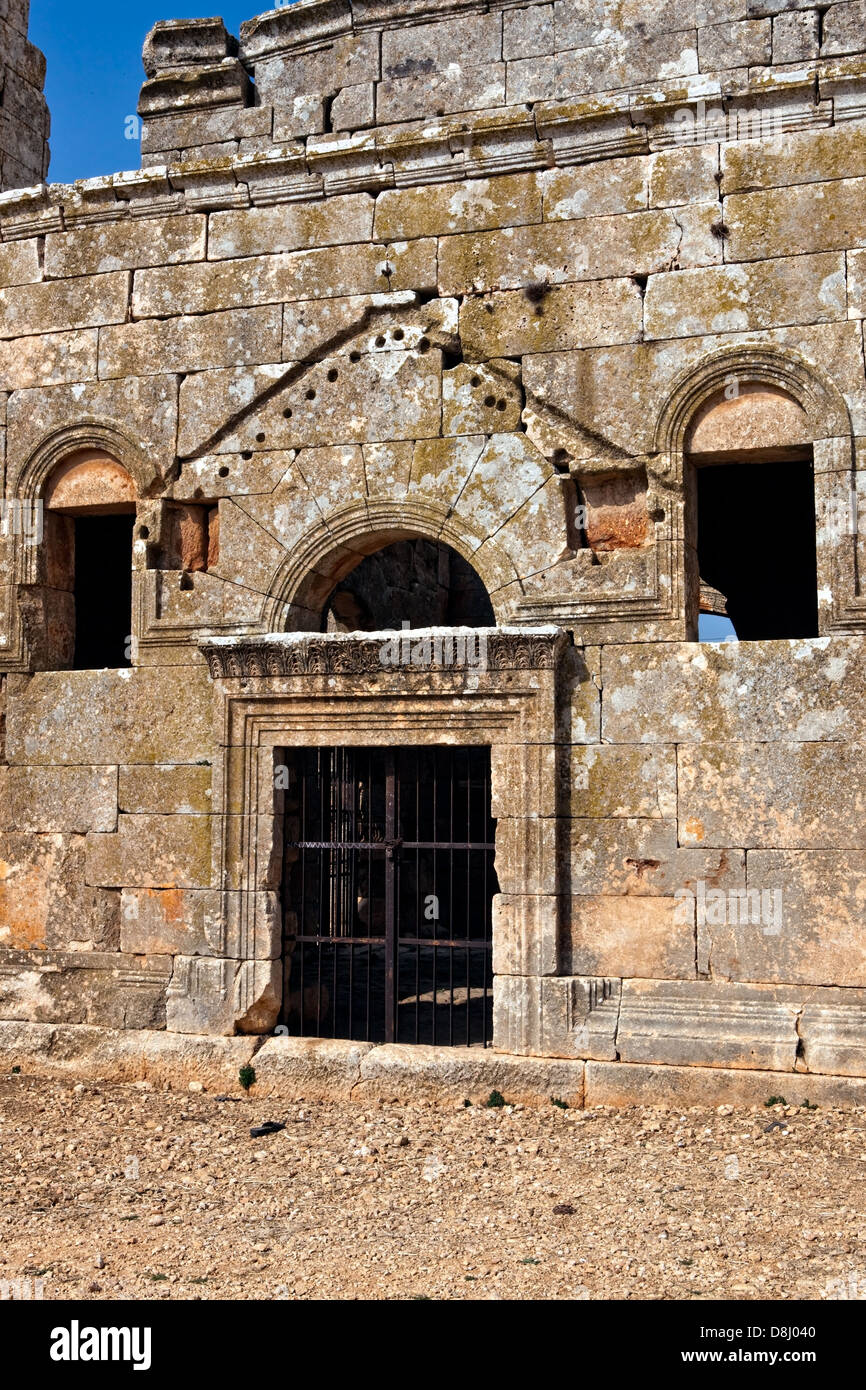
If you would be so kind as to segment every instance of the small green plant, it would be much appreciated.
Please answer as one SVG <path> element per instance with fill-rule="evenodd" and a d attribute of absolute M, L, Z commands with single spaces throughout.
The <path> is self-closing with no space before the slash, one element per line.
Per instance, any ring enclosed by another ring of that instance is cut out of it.
<path fill-rule="evenodd" d="M 801 1108 L 804 1108 L 808 1110 L 817 1110 L 818 1108 L 817 1103 L 811 1103 L 807 1097 L 803 1103 Z"/>
<path fill-rule="evenodd" d="M 153 1282 L 162 1281 L 168 1281 L 168 1275 L 164 1273 L 152 1273 L 148 1276 Z"/>
<path fill-rule="evenodd" d="M 505 1106 L 506 1102 L 504 1096 L 497 1090 L 492 1090 L 485 1104 L 486 1108 L 501 1108 Z"/>
<path fill-rule="evenodd" d="M 524 1265 L 539 1265 L 541 1262 L 539 1258 L 533 1257 L 523 1257 L 520 1262 Z"/>
<path fill-rule="evenodd" d="M 243 1089 L 248 1092 L 256 1080 L 256 1073 L 254 1068 L 250 1064 L 246 1064 L 240 1068 L 238 1076 L 239 1082 Z"/>
<path fill-rule="evenodd" d="M 21 1075 L 21 1067 L 16 1065 L 11 1068 L 12 1075 Z"/>
<path fill-rule="evenodd" d="M 765 1103 L 766 1108 L 772 1107 L 776 1105 L 787 1105 L 787 1100 L 783 1097 L 773 1095 Z"/>
<path fill-rule="evenodd" d="M 568 1104 L 558 1097 L 551 1096 L 551 1104 L 559 1109 L 566 1110 L 569 1108 Z"/>
<path fill-rule="evenodd" d="M 205 1285 L 208 1281 L 207 1277 L 195 1277 L 190 1280 L 190 1282 L 195 1285 Z"/>

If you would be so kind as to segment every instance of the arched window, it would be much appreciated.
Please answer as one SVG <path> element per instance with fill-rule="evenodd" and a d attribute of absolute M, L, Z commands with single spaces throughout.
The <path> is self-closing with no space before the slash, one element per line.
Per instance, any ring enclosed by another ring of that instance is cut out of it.
<path fill-rule="evenodd" d="M 41 566 L 42 622 L 39 664 L 46 667 L 82 669 L 118 668 L 130 665 L 132 618 L 132 547 L 136 500 L 136 486 L 127 470 L 103 450 L 79 450 L 60 463 L 49 478 L 44 495 L 43 557 Z"/>
<path fill-rule="evenodd" d="M 808 419 L 799 402 L 781 388 L 762 381 L 743 381 L 732 375 L 728 383 L 703 402 L 691 422 L 685 438 L 688 533 L 695 549 L 700 586 L 699 636 L 710 639 L 724 635 L 724 618 L 741 641 L 818 636 L 818 589 L 814 465 Z"/>
<path fill-rule="evenodd" d="M 327 601 L 323 617 L 323 628 L 327 631 L 368 631 L 439 626 L 486 627 L 496 625 L 493 608 L 483 582 L 467 561 L 448 545 L 420 538 L 395 541 L 369 554 L 339 582 Z"/>

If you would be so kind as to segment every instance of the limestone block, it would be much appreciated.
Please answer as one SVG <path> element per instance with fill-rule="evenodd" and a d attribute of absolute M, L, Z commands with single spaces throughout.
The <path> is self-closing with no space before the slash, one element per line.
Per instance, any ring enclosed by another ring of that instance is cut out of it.
<path fill-rule="evenodd" d="M 465 15 L 417 26 L 403 26 L 385 29 L 382 36 L 382 77 L 403 77 L 415 73 L 434 73 L 446 61 L 466 55 L 473 63 L 492 62 L 502 57 L 502 19 L 499 13 Z"/>
<path fill-rule="evenodd" d="M 208 256 L 212 260 L 227 259 L 368 241 L 372 238 L 374 201 L 368 193 L 338 195 L 319 202 L 282 204 L 271 207 L 257 207 L 240 211 L 215 212 L 210 216 Z"/>
<path fill-rule="evenodd" d="M 101 275 L 7 287 L 0 290 L 0 337 L 7 339 L 30 335 L 112 324 L 123 324 L 126 317 L 129 277 L 125 271 Z"/>
<path fill-rule="evenodd" d="M 93 886 L 126 887 L 183 888 L 209 887 L 211 883 L 211 821 L 209 816 L 181 815 L 141 815 L 121 814 L 116 835 L 90 834 L 87 838 L 87 882 Z"/>
<path fill-rule="evenodd" d="M 864 32 L 866 28 L 866 0 L 851 0 L 851 3 L 838 3 L 830 5 L 824 15 L 823 21 L 821 57 L 850 53 L 862 53 Z"/>
<path fill-rule="evenodd" d="M 451 237 L 440 244 L 439 271 L 440 293 L 451 294 L 548 286 L 637 274 L 656 275 L 676 262 L 681 265 L 709 265 L 720 258 L 719 242 L 710 234 L 710 227 L 720 214 L 715 203 L 704 211 L 702 228 L 696 224 L 684 246 L 683 220 L 688 213 L 663 210 L 633 213 L 607 219 L 582 218 L 570 223 L 559 220 L 537 226 Z M 536 302 L 545 304 L 544 295 Z"/>
<path fill-rule="evenodd" d="M 393 500 L 404 497 L 408 489 L 412 466 L 413 446 L 410 441 L 390 441 L 382 443 L 370 443 L 361 447 L 368 492 L 370 498 L 383 497 Z M 445 377 L 443 373 L 443 394 Z"/>
<path fill-rule="evenodd" d="M 327 249 L 261 256 L 141 271 L 135 276 L 134 311 L 141 318 L 182 313 L 204 313 L 214 309 L 256 304 L 301 301 L 309 316 L 311 297 L 321 316 L 323 306 L 317 300 L 426 287 L 435 281 L 435 242 L 391 245 L 353 246 L 344 250 Z M 348 312 L 356 311 L 360 329 L 364 327 L 366 305 L 349 302 Z M 288 334 L 286 357 L 302 356 Z M 301 310 L 294 307 L 287 316 L 290 330 Z"/>
<path fill-rule="evenodd" d="M 822 1072 L 861 1077 L 866 1076 L 866 994 L 861 990 L 828 989 L 812 993 L 805 1001 L 800 1021 L 800 1033 L 803 1039 L 802 1064 L 810 1072 Z"/>
<path fill-rule="evenodd" d="M 548 55 L 554 53 L 554 4 L 537 4 L 526 8 L 506 10 L 503 15 L 503 56 L 506 60 L 525 57 Z"/>
<path fill-rule="evenodd" d="M 538 500 L 540 491 L 551 477 L 552 470 L 544 457 L 523 434 L 493 434 L 479 456 L 460 496 L 460 509 L 486 535 L 491 535 L 518 511 L 527 498 Z M 533 532 L 534 516 L 529 516 L 523 524 L 523 551 L 528 553 L 534 542 L 539 541 L 544 545 L 549 541 L 549 532 Z M 530 562 L 526 569 L 538 568 Z"/>
<path fill-rule="evenodd" d="M 495 864 L 501 892 L 505 894 L 526 894 L 555 895 L 559 888 L 558 864 L 561 858 L 558 842 L 558 824 L 555 819 L 503 817 L 497 822 Z"/>
<path fill-rule="evenodd" d="M 491 815 L 496 819 L 502 816 L 555 816 L 558 810 L 557 790 L 558 768 L 568 758 L 568 750 L 559 745 L 549 744 L 511 744 L 497 743 L 491 749 Z"/>
<path fill-rule="evenodd" d="M 277 1096 L 284 1098 L 311 1100 L 348 1099 L 360 1079 L 361 1059 L 371 1051 L 375 1044 L 326 1039 L 297 1038 L 280 1035 L 266 1040 L 255 1054 L 255 1097 Z"/>
<path fill-rule="evenodd" d="M 706 888 L 738 889 L 745 886 L 745 852 L 740 849 L 699 849 L 677 846 L 675 822 L 645 819 L 612 819 L 606 820 L 572 820 L 570 826 L 571 856 L 569 869 L 571 892 L 576 895 L 613 895 L 673 897 L 684 889 L 697 897 L 702 882 Z"/>
<path fill-rule="evenodd" d="M 241 962 L 234 983 L 234 1006 L 237 1031 L 241 1033 L 264 1033 L 272 1030 L 278 1020 L 282 998 L 282 960 L 253 960 Z"/>
<path fill-rule="evenodd" d="M 38 386 L 52 386 L 65 382 L 95 381 L 97 372 L 98 329 L 77 332 L 59 333 L 18 338 L 8 341 L 0 341 L 0 390 L 11 391 Z"/>
<path fill-rule="evenodd" d="M 375 85 L 371 81 L 342 88 L 331 104 L 331 129 L 335 131 L 361 129 L 375 124 Z"/>
<path fill-rule="evenodd" d="M 0 946 L 20 950 L 72 945 L 84 950 L 117 948 L 118 940 L 118 895 L 90 888 L 85 883 L 85 842 L 82 836 L 53 833 L 27 834 L 10 833 L 0 835 Z"/>
<path fill-rule="evenodd" d="M 771 327 L 786 323 L 808 323 L 847 318 L 845 258 L 838 254 L 825 255 L 802 255 L 742 266 L 720 266 L 652 276 L 647 289 L 645 311 L 647 337 L 665 338 Z"/>
<path fill-rule="evenodd" d="M 860 686 L 863 680 L 861 639 L 836 637 L 756 643 L 606 646 L 602 655 L 604 737 L 611 743 L 667 742 L 692 743 L 761 740 L 845 742 L 862 738 L 866 730 Z"/>
<path fill-rule="evenodd" d="M 558 952 L 559 926 L 562 913 L 562 901 L 553 895 L 507 894 L 499 893 L 493 898 L 493 968 L 495 976 L 542 976 L 555 974 L 559 966 Z"/>
<path fill-rule="evenodd" d="M 408 492 L 410 496 L 417 493 L 438 498 L 450 506 L 456 503 L 487 443 L 486 437 L 482 435 L 443 438 L 434 438 L 418 441 L 414 447 Z"/>
<path fill-rule="evenodd" d="M 660 150 L 648 158 L 649 207 L 665 207 L 689 204 L 708 204 L 717 200 L 719 158 L 716 147 L 711 144 Z M 620 161 L 627 164 L 633 161 Z"/>
<path fill-rule="evenodd" d="M 586 1105 L 630 1106 L 634 1105 L 669 1106 L 681 1113 L 685 1107 L 726 1104 L 763 1106 L 770 1095 L 777 1094 L 783 1082 L 785 1096 L 791 1104 L 801 1105 L 807 1100 L 820 1106 L 839 1106 L 862 1105 L 866 1099 L 866 1085 L 854 1079 L 739 1069 L 680 1067 L 666 1065 L 590 1062 L 586 1066 Z"/>
<path fill-rule="evenodd" d="M 38 1023 L 50 1022 L 91 1024 L 111 1028 L 160 1028 L 165 1026 L 165 997 L 171 971 L 171 961 L 165 957 L 145 957 L 93 951 L 63 952 L 4 952 L 0 953 L 0 1017 Z"/>
<path fill-rule="evenodd" d="M 442 435 L 493 433 L 518 429 L 520 422 L 523 400 L 517 363 L 494 360 L 474 367 L 462 363 L 442 375 Z"/>
<path fill-rule="evenodd" d="M 161 117 L 151 117 L 143 124 L 141 144 L 143 154 L 153 154 L 180 149 L 196 149 L 210 154 L 202 148 L 226 142 L 271 135 L 273 115 L 267 105 L 244 108 L 231 107 L 169 114 Z M 166 158 L 154 162 L 168 163 Z"/>
<path fill-rule="evenodd" d="M 382 124 L 430 117 L 431 111 L 437 115 L 503 106 L 506 101 L 506 66 L 503 62 L 465 63 L 454 59 L 443 68 L 437 64 L 435 70 L 425 69 L 422 63 L 405 77 L 384 78 L 377 86 L 377 120 Z"/>
<path fill-rule="evenodd" d="M 568 221 L 637 212 L 648 208 L 648 180 L 651 163 L 649 157 L 635 156 L 627 158 L 601 160 L 596 163 L 551 169 L 538 176 L 543 192 L 544 221 L 564 220 Z M 516 15 L 533 11 L 516 11 Z"/>
<path fill-rule="evenodd" d="M 686 920 L 686 911 L 680 899 L 658 897 L 586 897 L 572 897 L 570 915 L 563 928 L 562 968 L 569 974 L 693 980 L 695 976 L 695 921 Z"/>
<path fill-rule="evenodd" d="M 272 578 L 285 556 L 284 547 L 279 541 L 266 534 L 249 513 L 229 499 L 224 499 L 220 505 L 220 530 L 218 558 L 209 566 L 209 572 L 231 584 L 244 586 L 264 594 L 269 591 Z"/>
<path fill-rule="evenodd" d="M 773 17 L 772 54 L 773 64 L 794 63 L 818 57 L 820 45 L 820 33 L 819 16 L 817 10 L 807 10 L 778 14 Z"/>
<path fill-rule="evenodd" d="M 31 677 L 10 677 L 7 722 L 7 756 L 10 763 L 42 766 L 116 763 L 209 762 L 212 750 L 212 689 L 206 669 L 193 665 L 182 670 L 68 671 L 41 672 Z M 100 720 L 92 718 L 98 708 Z"/>
<path fill-rule="evenodd" d="M 725 894 L 724 900 L 705 894 L 699 933 L 703 953 L 714 976 L 738 980 L 756 980 L 853 987 L 866 985 L 866 949 L 863 938 L 863 924 L 866 913 L 866 872 L 861 851 L 798 851 L 750 850 L 747 855 L 749 899 Z"/>
<path fill-rule="evenodd" d="M 168 372 L 187 372 L 219 367 L 264 363 L 278 359 L 280 354 L 282 316 L 281 305 L 248 310 L 221 312 L 192 317 L 181 317 L 163 321 L 146 321 L 105 329 L 100 336 L 99 371 L 103 379 Z"/>
<path fill-rule="evenodd" d="M 0 247 L 0 287 L 6 287 L 34 282 L 40 278 L 40 269 L 37 238 L 11 242 Z"/>
<path fill-rule="evenodd" d="M 725 222 L 729 230 L 725 254 L 733 261 L 849 249 L 866 245 L 866 228 L 861 215 L 866 191 L 866 178 L 840 178 L 822 183 L 806 183 L 790 188 L 773 188 L 753 193 L 731 194 L 725 198 Z"/>
<path fill-rule="evenodd" d="M 848 252 L 847 259 L 848 318 L 866 318 L 866 250 Z"/>
<path fill-rule="evenodd" d="M 249 450 L 266 444 L 268 449 L 301 448 L 334 444 L 374 442 L 385 438 L 421 439 L 439 434 L 441 418 L 441 353 L 419 349 L 363 355 L 357 363 L 342 356 L 314 364 L 297 380 L 270 400 L 226 437 L 226 444 L 234 449 Z"/>
<path fill-rule="evenodd" d="M 795 998 L 780 999 L 774 989 L 697 981 L 624 980 L 616 1046 L 622 1061 L 794 1071 L 798 1044 L 797 1021 L 799 1006 Z"/>
<path fill-rule="evenodd" d="M 698 50 L 701 72 L 717 72 L 731 68 L 765 64 L 771 62 L 771 19 L 763 18 L 725 24 L 712 25 L 698 30 Z"/>
<path fill-rule="evenodd" d="M 135 442 L 154 469 L 154 478 L 162 468 L 167 472 L 173 463 L 177 426 L 177 378 L 162 375 L 88 384 L 87 390 L 88 411 L 123 434 L 134 430 Z M 7 408 L 8 440 L 7 463 L 13 478 L 32 454 L 34 440 L 67 427 L 81 414 L 81 386 L 63 384 L 52 389 L 21 390 L 15 393 Z"/>
<path fill-rule="evenodd" d="M 503 356 L 623 343 L 635 340 L 642 329 L 642 300 L 639 286 L 631 279 L 610 279 L 602 281 L 554 286 L 542 295 L 533 288 L 497 293 L 465 300 L 460 310 L 460 330 L 467 359 L 471 361 Z"/>
<path fill-rule="evenodd" d="M 52 279 L 99 274 L 151 265 L 168 265 L 203 259 L 206 246 L 206 218 L 202 215 L 182 215 L 159 218 L 139 218 L 81 227 L 47 236 L 45 248 L 45 275 Z"/>
<path fill-rule="evenodd" d="M 844 179 L 866 175 L 866 129 L 856 123 L 846 122 L 840 126 L 803 131 L 787 131 L 783 141 L 752 140 L 726 143 L 721 147 L 722 191 L 726 199 L 732 194 L 746 194 L 754 190 Z M 781 254 L 792 254 L 795 247 L 791 247 Z M 820 249 L 810 242 L 809 251 Z M 796 195 L 797 188 L 787 190 Z"/>
<path fill-rule="evenodd" d="M 415 188 L 388 190 L 381 193 L 376 201 L 375 232 L 376 239 L 401 241 L 428 236 L 475 232 L 493 228 L 539 223 L 542 217 L 542 192 L 544 176 L 535 172 L 500 176 L 494 179 L 475 179 Z"/>
<path fill-rule="evenodd" d="M 489 1049 L 392 1044 L 376 1047 L 361 1058 L 361 1081 L 353 1092 L 353 1098 L 366 1101 L 399 1099 L 426 1104 L 453 1104 L 455 1099 L 467 1099 L 478 1105 L 485 1103 L 493 1090 L 498 1090 L 510 1104 L 549 1105 L 551 1095 L 577 1106 L 582 1105 L 584 1064 L 580 1061 L 539 1059 L 527 1060 Z"/>
<path fill-rule="evenodd" d="M 288 92 L 333 93 L 344 87 L 366 81 L 376 81 L 380 76 L 379 33 L 367 31 L 353 34 L 328 35 L 329 41 L 326 46 L 298 54 L 292 53 L 255 56 L 256 89 L 260 103 L 279 105 Z M 246 48 L 247 56 L 253 57 Z"/>
<path fill-rule="evenodd" d="M 19 765 L 0 769 L 0 823 L 2 829 L 23 832 L 59 832 L 114 831 L 117 819 L 117 803 L 118 771 L 116 767 L 28 767 Z"/>
<path fill-rule="evenodd" d="M 554 13 L 556 52 L 583 48 L 592 44 L 605 42 L 610 14 L 609 0 L 554 0 Z"/>
<path fill-rule="evenodd" d="M 166 1027 L 170 1032 L 188 1034 L 230 1035 L 234 1033 L 235 1013 L 234 984 L 239 962 L 230 959 L 195 956 L 175 956 L 170 980 L 166 993 Z M 171 957 L 155 957 L 170 962 Z"/>
<path fill-rule="evenodd" d="M 144 42 L 142 58 L 146 74 L 150 77 L 163 69 L 191 65 L 215 63 L 236 50 L 236 41 L 228 34 L 221 19 L 209 19 L 160 20 L 150 31 Z"/>
<path fill-rule="evenodd" d="M 685 29 L 648 36 L 637 34 L 628 38 L 617 36 L 618 42 L 591 43 L 574 51 L 560 52 L 558 38 L 556 56 L 519 59 L 508 63 L 507 104 L 544 101 L 564 101 L 571 97 L 632 87 L 643 82 L 656 82 L 662 67 L 668 79 L 691 76 L 699 72 L 695 30 Z M 609 29 L 605 37 L 613 37 Z"/>
<path fill-rule="evenodd" d="M 580 818 L 605 819 L 613 817 L 661 819 L 676 816 L 676 750 L 672 747 L 637 745 L 585 745 L 572 748 L 563 790 L 571 815 Z"/>
<path fill-rule="evenodd" d="M 119 768 L 119 811 L 126 813 L 149 814 L 205 814 L 211 808 L 211 768 L 206 765 L 198 766 L 165 764 L 161 765 L 126 766 Z M 113 827 L 88 827 L 101 829 Z"/>
<path fill-rule="evenodd" d="M 414 294 L 405 291 L 391 294 L 329 298 L 286 304 L 284 313 L 283 356 L 285 361 L 311 360 L 330 355 L 347 356 L 352 354 L 399 350 L 449 342 L 456 336 L 459 306 L 454 299 L 439 299 L 416 305 Z M 396 262 L 388 261 L 389 270 L 396 272 Z M 515 364 L 508 364 L 511 374 L 515 373 Z"/>
<path fill-rule="evenodd" d="M 139 888 L 122 890 L 120 913 L 120 941 L 122 950 L 130 954 L 191 956 L 212 954 L 218 934 L 222 908 L 220 895 L 216 890 L 170 889 Z"/>
<path fill-rule="evenodd" d="M 771 743 L 709 744 L 680 747 L 678 753 L 679 835 L 682 844 L 722 847 L 738 842 L 754 848 L 801 849 L 817 848 L 856 849 L 866 844 L 866 824 L 864 818 L 863 747 L 853 744 L 776 742 Z"/>
<path fill-rule="evenodd" d="M 513 976 L 494 979 L 494 1035 L 497 1047 L 513 1054 L 588 1058 L 613 1060 L 617 1055 L 615 1042 L 620 1005 L 621 984 L 619 980 L 591 978 L 521 978 Z"/>

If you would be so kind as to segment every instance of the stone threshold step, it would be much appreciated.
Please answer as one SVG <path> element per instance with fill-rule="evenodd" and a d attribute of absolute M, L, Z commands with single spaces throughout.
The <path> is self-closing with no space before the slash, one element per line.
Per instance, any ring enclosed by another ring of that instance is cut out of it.
<path fill-rule="evenodd" d="M 825 1106 L 866 1105 L 866 1079 L 788 1072 L 527 1057 L 479 1049 L 373 1044 L 284 1037 L 218 1037 L 139 1030 L 112 1030 L 85 1026 L 0 1021 L 0 1076 L 18 1068 L 23 1075 L 66 1078 L 90 1082 L 149 1082 L 158 1087 L 183 1090 L 198 1082 L 207 1090 L 240 1095 L 239 1069 L 250 1064 L 256 1071 L 253 1097 L 298 1100 L 404 1101 L 449 1106 L 460 1100 L 483 1104 L 495 1090 L 508 1102 L 548 1106 L 554 1097 L 572 1107 L 675 1106 L 761 1103 L 778 1094 L 792 1104 L 810 1103 Z"/>

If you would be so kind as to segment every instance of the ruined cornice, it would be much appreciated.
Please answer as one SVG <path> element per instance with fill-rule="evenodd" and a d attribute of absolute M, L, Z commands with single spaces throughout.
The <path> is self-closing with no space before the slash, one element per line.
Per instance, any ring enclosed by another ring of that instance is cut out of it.
<path fill-rule="evenodd" d="M 408 127 L 385 126 L 356 134 L 330 134 L 274 146 L 265 152 L 144 168 L 67 184 L 39 185 L 0 194 L 0 236 L 4 242 L 69 229 L 76 225 L 187 212 L 315 200 L 352 191 L 377 191 L 568 165 L 650 152 L 678 143 L 674 114 L 702 102 L 719 106 L 730 116 L 728 137 L 738 138 L 737 112 L 770 112 L 775 133 L 826 126 L 842 121 L 866 118 L 866 59 L 860 57 L 812 66 L 781 74 L 762 69 L 761 81 L 735 92 L 723 92 L 717 79 L 704 78 L 572 101 L 537 103 L 532 113 L 522 106 L 415 123 Z M 719 136 L 711 124 L 703 132 L 697 124 L 694 143 L 715 143 Z M 754 131 L 744 123 L 743 139 Z"/>

